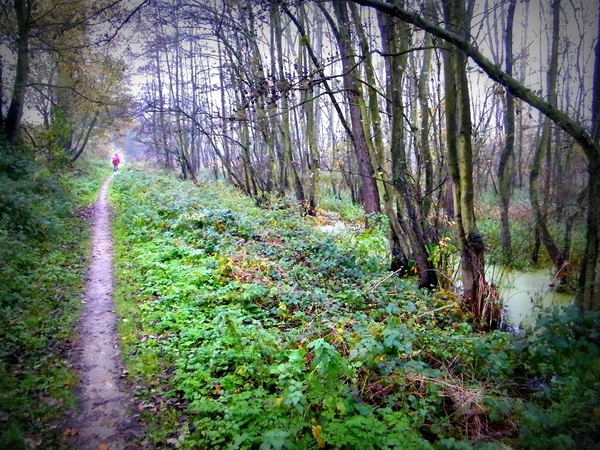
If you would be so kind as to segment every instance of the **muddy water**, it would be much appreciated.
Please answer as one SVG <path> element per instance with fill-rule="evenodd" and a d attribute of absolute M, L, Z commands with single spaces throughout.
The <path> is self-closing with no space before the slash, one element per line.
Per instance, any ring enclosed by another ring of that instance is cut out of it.
<path fill-rule="evenodd" d="M 496 284 L 500 290 L 500 297 L 503 301 L 505 312 L 505 322 L 511 326 L 518 327 L 523 324 L 533 324 L 537 313 L 544 308 L 566 306 L 572 304 L 574 299 L 572 294 L 558 293 L 554 291 L 552 272 L 548 269 L 543 269 L 527 272 L 523 272 L 507 270 L 497 266 L 489 266 L 486 275 L 487 280 Z"/>

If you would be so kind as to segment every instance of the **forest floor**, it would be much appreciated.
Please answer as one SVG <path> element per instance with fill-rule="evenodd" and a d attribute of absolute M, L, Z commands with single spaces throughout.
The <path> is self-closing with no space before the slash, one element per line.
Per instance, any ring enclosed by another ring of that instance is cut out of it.
<path fill-rule="evenodd" d="M 92 256 L 86 283 L 83 314 L 81 318 L 74 364 L 78 369 L 80 380 L 77 393 L 79 406 L 78 410 L 72 413 L 64 434 L 67 438 L 70 447 L 80 449 L 109 450 L 140 448 L 139 444 L 142 433 L 133 413 L 135 409 L 134 401 L 125 383 L 125 373 L 119 350 L 115 309 L 113 302 L 113 249 L 110 225 L 110 213 L 107 201 L 108 186 L 115 175 L 111 175 L 103 184 L 92 211 Z"/>

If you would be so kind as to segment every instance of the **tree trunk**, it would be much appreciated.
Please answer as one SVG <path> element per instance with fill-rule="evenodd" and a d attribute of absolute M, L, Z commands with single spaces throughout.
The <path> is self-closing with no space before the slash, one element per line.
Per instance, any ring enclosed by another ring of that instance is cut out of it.
<path fill-rule="evenodd" d="M 417 84 L 417 93 L 421 118 L 419 140 L 419 149 L 421 153 L 421 160 L 425 170 L 424 197 L 422 202 L 423 206 L 423 215 L 426 219 L 431 209 L 434 184 L 434 169 L 432 153 L 430 143 L 430 115 L 428 81 L 433 51 L 433 41 L 431 33 L 426 33 L 424 45 L 425 49 L 423 52 L 423 61 Z M 425 7 L 427 13 L 433 16 L 435 13 L 435 6 L 432 0 L 427 0 Z"/>
<path fill-rule="evenodd" d="M 73 162 L 77 160 L 83 153 L 89 141 L 90 136 L 95 126 L 99 116 L 99 111 L 96 111 L 93 116 L 93 118 L 90 124 L 87 128 L 84 138 L 83 142 L 77 147 L 79 148 L 73 149 L 75 153 L 72 157 L 71 161 Z"/>
<path fill-rule="evenodd" d="M 2 55 L 0 55 L 0 130 L 4 133 L 4 115 L 1 113 L 4 109 L 4 83 L 3 85 L 4 74 L 3 70 L 4 66 L 4 61 Z M 48 125 L 47 117 L 47 113 L 44 116 L 44 125 Z"/>
<path fill-rule="evenodd" d="M 281 139 L 282 151 L 285 156 L 284 160 L 290 165 L 286 168 L 291 175 L 296 199 L 300 205 L 304 205 L 305 199 L 304 189 L 298 171 L 297 163 L 292 150 L 292 146 L 290 120 L 290 111 L 288 97 L 288 92 L 281 92 Z M 283 45 L 282 41 L 283 33 L 281 22 L 281 15 L 277 3 L 271 4 L 271 16 L 275 41 L 275 46 L 276 54 L 271 55 L 273 60 L 277 62 L 276 72 L 278 75 L 278 80 L 283 87 L 287 83 L 285 69 L 283 59 Z"/>
<path fill-rule="evenodd" d="M 410 170 L 406 148 L 406 138 L 403 100 L 402 95 L 404 73 L 408 62 L 406 53 L 409 47 L 409 31 L 407 26 L 379 15 L 378 19 L 382 32 L 384 52 L 389 55 L 386 59 L 386 90 L 389 96 L 389 110 L 391 117 L 391 181 L 401 200 L 406 212 L 406 217 L 398 207 L 395 216 L 410 243 L 413 257 L 419 270 L 419 283 L 420 287 L 431 289 L 438 285 L 437 274 L 430 259 L 426 246 L 426 234 L 424 230 L 424 219 L 421 205 L 419 201 L 418 188 L 408 175 Z M 393 226 L 391 239 L 392 255 L 399 259 L 393 262 L 394 266 L 400 266 L 406 258 L 399 247 L 399 239 Z"/>
<path fill-rule="evenodd" d="M 219 73 L 219 83 L 221 107 L 221 125 L 223 136 L 226 136 L 228 131 L 228 118 L 231 112 L 227 109 L 225 92 L 226 90 L 224 72 L 222 69 Z M 229 140 L 225 138 L 221 140 L 222 142 L 223 153 L 221 160 L 227 180 L 233 181 L 233 171 L 231 159 Z M 217 39 L 218 56 L 219 66 L 224 67 L 223 53 L 221 40 Z"/>
<path fill-rule="evenodd" d="M 31 3 L 29 0 L 14 0 L 14 7 L 16 14 L 18 26 L 17 51 L 17 59 L 15 77 L 10 105 L 4 123 L 4 135 L 9 142 L 15 141 L 18 136 L 20 125 L 24 110 L 25 94 L 29 76 L 29 46 Z"/>
<path fill-rule="evenodd" d="M 349 21 L 346 0 L 333 0 L 334 12 L 338 21 L 338 30 L 334 30 L 340 51 L 344 75 L 343 82 L 349 107 L 350 123 L 352 131 L 351 137 L 358 163 L 358 171 L 361 179 L 362 197 L 362 206 L 367 215 L 381 212 L 378 188 L 374 176 L 374 171 L 369 152 L 363 127 L 363 118 L 360 110 L 359 98 L 363 93 L 355 75 L 356 70 L 349 30 Z"/>
<path fill-rule="evenodd" d="M 468 84 L 466 69 L 466 55 L 454 47 L 449 46 L 443 51 L 446 100 L 446 126 L 449 170 L 452 178 L 455 216 L 461 260 L 461 266 L 465 300 L 475 319 L 481 323 L 488 320 L 485 316 L 485 301 L 486 291 L 484 265 L 484 246 L 483 241 L 477 230 L 474 209 L 474 200 L 472 146 L 471 140 L 472 130 Z M 471 14 L 464 1 L 443 0 L 444 19 L 447 25 L 452 31 L 465 37 L 469 35 Z"/>
<path fill-rule="evenodd" d="M 539 198 L 540 184 L 540 174 L 542 167 L 544 154 L 548 155 L 551 153 L 552 139 L 552 125 L 549 117 L 544 117 L 543 126 L 539 143 L 535 151 L 530 174 L 530 184 L 529 191 L 532 208 L 535 216 L 537 232 L 539 232 L 540 241 L 544 246 L 554 264 L 557 273 L 564 273 L 563 267 L 566 263 L 566 257 L 559 249 L 550 232 L 547 223 L 547 216 L 544 212 Z M 556 90 L 558 73 L 558 51 L 560 16 L 561 7 L 560 0 L 554 0 L 553 5 L 553 28 L 551 40 L 552 42 L 550 60 L 547 78 L 547 93 L 548 104 L 557 105 L 557 94 Z"/>
<path fill-rule="evenodd" d="M 500 226 L 501 244 L 503 263 L 507 264 L 510 260 L 512 246 L 509 219 L 509 209 L 511 193 L 511 180 L 509 163 L 514 151 L 515 133 L 515 116 L 514 97 L 511 92 L 506 90 L 506 108 L 504 117 L 505 145 L 503 150 L 500 155 L 498 167 L 498 190 L 500 201 Z M 513 27 L 516 4 L 516 0 L 510 0 L 507 15 L 507 24 L 505 34 L 505 61 L 506 73 L 512 77 L 513 59 Z"/>
<path fill-rule="evenodd" d="M 372 159 L 378 168 L 377 175 L 379 188 L 383 193 L 383 209 L 388 218 L 390 225 L 388 232 L 388 240 L 391 254 L 390 269 L 400 275 L 408 274 L 409 264 L 405 247 L 402 242 L 402 229 L 396 209 L 397 195 L 390 176 L 391 168 L 389 161 L 389 155 L 384 146 L 381 114 L 379 110 L 378 92 L 376 88 L 376 78 L 367 37 L 363 27 L 358 9 L 354 3 L 349 3 L 355 27 L 360 40 L 361 51 L 363 56 L 368 89 L 368 107 L 365 112 L 365 132 L 372 143 Z M 390 22 L 391 18 L 378 16 L 379 27 L 384 37 L 382 41 L 384 53 L 392 53 L 389 49 L 389 41 L 393 34 Z M 387 57 L 386 59 L 386 83 L 387 91 L 391 90 L 390 84 L 392 79 L 391 66 Z M 394 73 L 399 85 L 401 87 L 403 76 L 402 69 Z"/>
<path fill-rule="evenodd" d="M 311 216 L 317 216 L 318 193 L 320 177 L 320 156 L 318 146 L 319 139 L 320 111 L 317 107 L 315 100 L 319 96 L 320 90 L 319 84 L 313 83 L 312 76 L 308 74 L 309 58 L 309 53 L 308 46 L 301 41 L 298 49 L 299 59 L 298 70 L 300 77 L 305 77 L 304 96 L 304 103 L 303 108 L 305 120 L 306 138 L 308 149 L 308 165 L 309 177 L 307 199 L 307 214 Z M 322 23 L 320 20 L 317 24 L 315 49 L 317 58 L 320 58 L 322 47 Z M 300 5 L 301 22 L 306 23 L 307 19 L 307 15 L 305 11 L 305 6 Z"/>
<path fill-rule="evenodd" d="M 600 151 L 596 159 L 590 159 L 588 168 L 587 229 L 586 247 L 579 278 L 579 291 L 575 301 L 580 309 L 587 310 L 600 311 Z M 597 147 L 600 142 L 600 13 L 598 23 L 598 39 L 596 40 L 594 72 L 593 77 L 592 110 L 592 139 Z"/>

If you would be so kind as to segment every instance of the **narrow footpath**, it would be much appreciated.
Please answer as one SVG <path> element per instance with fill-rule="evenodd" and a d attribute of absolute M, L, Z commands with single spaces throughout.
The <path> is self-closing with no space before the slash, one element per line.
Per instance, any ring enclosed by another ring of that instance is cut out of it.
<path fill-rule="evenodd" d="M 78 393 L 79 409 L 74 414 L 65 435 L 69 436 L 69 446 L 74 449 L 89 450 L 117 450 L 136 448 L 130 443 L 140 437 L 136 421 L 132 418 L 133 400 L 124 387 L 123 375 L 124 371 L 119 351 L 116 327 L 116 318 L 113 301 L 113 252 L 109 210 L 107 200 L 108 187 L 115 173 L 104 182 L 93 208 L 92 243 L 92 258 L 86 283 L 85 303 L 80 325 L 76 362 L 81 380 Z"/>

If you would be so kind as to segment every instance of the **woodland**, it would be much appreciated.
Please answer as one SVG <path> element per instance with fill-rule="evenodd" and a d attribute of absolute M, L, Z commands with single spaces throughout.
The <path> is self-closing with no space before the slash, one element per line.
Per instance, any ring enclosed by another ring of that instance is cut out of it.
<path fill-rule="evenodd" d="M 584 0 L 437 0 L 142 0 L 104 1 L 7 0 L 0 2 L 0 319 L 0 448 L 67 448 L 60 417 L 76 407 L 77 372 L 70 362 L 89 252 L 90 207 L 103 181 L 112 174 L 110 155 L 120 153 L 123 165 L 111 184 L 118 331 L 128 384 L 136 399 L 135 415 L 146 432 L 136 448 L 465 449 L 474 448 L 593 449 L 600 443 L 600 4 Z M 552 273 L 552 289 L 571 295 L 571 307 L 537 309 L 533 323 L 510 323 L 497 281 L 489 279 L 490 267 L 524 271 L 547 267 Z"/>

